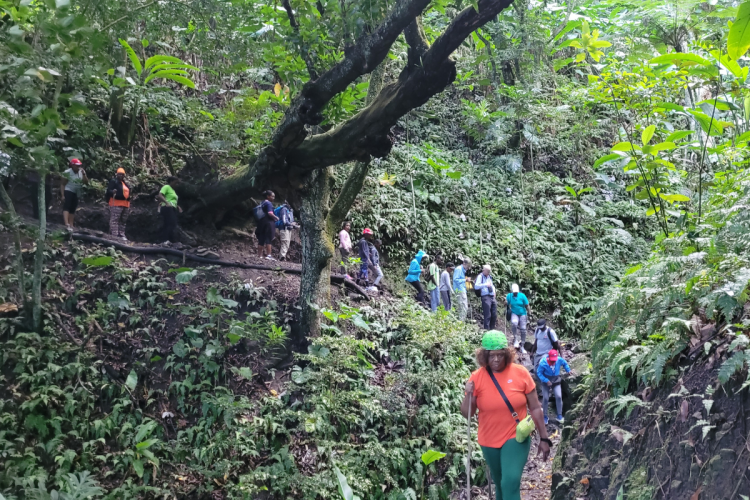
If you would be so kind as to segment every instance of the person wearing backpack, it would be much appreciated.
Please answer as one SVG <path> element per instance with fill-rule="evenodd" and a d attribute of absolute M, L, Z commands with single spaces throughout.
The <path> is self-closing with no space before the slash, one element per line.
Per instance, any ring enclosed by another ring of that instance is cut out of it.
<path fill-rule="evenodd" d="M 255 234 L 258 240 L 258 257 L 270 260 L 277 260 L 272 257 L 272 242 L 275 236 L 275 224 L 278 218 L 274 213 L 273 201 L 275 198 L 273 191 L 268 190 L 263 192 L 265 199 L 260 206 L 260 212 L 262 212 L 263 217 L 259 219 Z"/>
<path fill-rule="evenodd" d="M 368 287 L 368 291 L 377 291 L 377 287 L 382 279 L 384 275 L 381 267 L 379 263 L 380 261 L 380 255 L 379 251 L 382 244 L 382 242 L 379 238 L 370 244 L 370 265 L 372 269 L 375 274 L 375 278 L 373 282 L 372 286 Z"/>
<path fill-rule="evenodd" d="M 110 207 L 110 234 L 127 242 L 125 232 L 130 204 L 130 188 L 125 181 L 126 171 L 122 168 L 118 168 L 115 177 L 109 181 L 106 193 L 106 198 Z"/>
<path fill-rule="evenodd" d="M 178 224 L 178 212 L 181 213 L 182 209 L 178 204 L 178 196 L 174 188 L 178 186 L 180 181 L 176 176 L 169 176 L 167 182 L 160 190 L 155 199 L 160 203 L 159 210 L 162 217 L 162 226 L 160 234 L 161 246 L 170 246 L 173 233 Z"/>
<path fill-rule="evenodd" d="M 524 293 L 520 292 L 518 284 L 513 283 L 511 289 L 512 291 L 506 297 L 506 301 L 511 313 L 511 329 L 515 340 L 514 347 L 520 350 L 522 354 L 527 354 L 524 346 L 526 339 L 528 315 L 531 311 L 528 299 Z M 520 332 L 520 340 L 519 337 L 519 330 Z"/>
<path fill-rule="evenodd" d="M 481 299 L 483 314 L 483 326 L 485 330 L 494 330 L 496 325 L 497 317 L 497 308 L 495 288 L 491 276 L 491 267 L 485 264 L 481 274 L 477 276 L 474 286 L 475 292 L 479 294 Z"/>
<path fill-rule="evenodd" d="M 285 261 L 290 246 L 293 230 L 296 226 L 294 222 L 293 211 L 286 201 L 274 210 L 274 214 L 278 219 L 275 223 L 276 228 L 279 232 L 281 244 L 279 260 Z"/>
<path fill-rule="evenodd" d="M 533 440 L 530 435 L 535 427 L 540 437 L 536 455 L 547 461 L 552 444 L 543 421 L 543 414 L 536 392 L 536 386 L 528 370 L 523 365 L 515 363 L 515 351 L 509 348 L 507 338 L 503 332 L 492 330 L 484 333 L 480 347 L 475 354 L 479 369 L 473 372 L 465 385 L 465 395 L 460 407 L 461 414 L 468 419 L 478 412 L 478 441 L 496 488 L 495 500 L 520 500 L 521 479 L 529 454 Z"/>
<path fill-rule="evenodd" d="M 425 291 L 420 279 L 423 269 L 421 265 L 423 258 L 428 257 L 426 253 L 420 249 L 410 263 L 407 276 L 405 279 L 410 285 L 414 287 L 417 292 L 417 302 L 426 307 L 425 300 Z"/>
<path fill-rule="evenodd" d="M 436 255 L 428 267 L 426 286 L 427 291 L 430 293 L 430 307 L 432 312 L 436 312 L 440 304 L 440 288 L 439 290 L 440 282 L 440 266 L 442 263 L 442 258 L 438 255 Z"/>
<path fill-rule="evenodd" d="M 561 382 L 562 384 L 561 369 L 569 373 L 572 371 L 569 365 L 563 358 L 559 356 L 557 350 L 551 349 L 541 360 L 536 371 L 537 376 L 541 382 L 543 398 L 542 404 L 544 419 L 544 423 L 548 424 L 548 408 L 550 393 L 550 389 L 554 392 L 557 415 L 557 419 L 560 424 L 564 424 Z"/>
<path fill-rule="evenodd" d="M 534 370 L 536 371 L 541 360 L 550 350 L 555 349 L 559 352 L 560 350 L 559 340 L 555 331 L 547 326 L 546 319 L 543 318 L 538 320 L 537 328 L 534 333 L 535 342 L 531 352 L 534 354 Z"/>
<path fill-rule="evenodd" d="M 368 272 L 369 267 L 372 265 L 370 243 L 373 237 L 373 231 L 366 227 L 363 231 L 362 237 L 357 244 L 358 255 L 360 259 L 360 278 L 366 287 L 369 281 Z"/>

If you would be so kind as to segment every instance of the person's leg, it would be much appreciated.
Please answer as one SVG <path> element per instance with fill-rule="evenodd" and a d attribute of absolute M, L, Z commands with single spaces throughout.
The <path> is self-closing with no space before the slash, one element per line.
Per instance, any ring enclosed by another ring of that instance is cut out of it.
<path fill-rule="evenodd" d="M 511 314 L 511 330 L 514 340 L 514 345 L 517 346 L 520 344 L 518 336 L 518 327 L 519 319 L 518 315 L 514 314 Z"/>
<path fill-rule="evenodd" d="M 346 273 L 347 275 L 347 266 L 349 262 L 348 258 L 349 256 L 349 251 L 341 247 L 339 247 L 340 257 L 341 255 L 340 273 L 345 275 Z"/>
<path fill-rule="evenodd" d="M 120 218 L 118 225 L 119 229 L 119 236 L 124 239 L 126 238 L 126 226 L 129 215 L 129 207 L 122 207 Z"/>
<path fill-rule="evenodd" d="M 364 262 L 363 261 L 360 265 L 360 276 L 362 280 L 366 283 L 369 281 L 368 274 L 368 264 Z"/>
<path fill-rule="evenodd" d="M 436 312 L 440 304 L 439 288 L 436 287 L 436 288 L 430 291 L 430 304 L 431 310 L 432 312 Z"/>
<path fill-rule="evenodd" d="M 450 311 L 451 309 L 450 292 L 448 291 L 442 291 L 440 292 L 443 306 L 446 311 Z"/>
<path fill-rule="evenodd" d="M 563 415 L 562 389 L 561 384 L 558 384 L 553 387 L 555 399 L 557 415 L 559 417 Z"/>
<path fill-rule="evenodd" d="M 376 277 L 373 283 L 373 286 L 378 286 L 384 275 L 382 269 L 379 265 L 373 266 L 376 273 Z"/>
<path fill-rule="evenodd" d="M 481 299 L 483 318 L 483 330 L 489 330 L 490 321 L 491 305 L 491 296 L 482 296 Z"/>
<path fill-rule="evenodd" d="M 528 317 L 527 315 L 523 315 L 519 317 L 519 327 L 521 339 L 521 347 L 524 347 L 525 341 L 526 343 L 527 327 L 527 323 Z"/>
<path fill-rule="evenodd" d="M 425 290 L 421 282 L 417 281 L 418 282 L 415 282 L 418 293 L 417 300 L 424 306 L 426 306 L 426 295 Z"/>
<path fill-rule="evenodd" d="M 70 227 L 75 227 L 75 214 L 77 210 L 78 200 L 78 195 L 74 193 L 71 193 L 72 197 L 71 196 L 72 200 L 68 218 L 70 223 Z"/>
<path fill-rule="evenodd" d="M 493 297 L 491 303 L 490 325 L 490 329 L 494 330 L 496 328 L 497 322 L 497 303 L 495 297 Z"/>
<path fill-rule="evenodd" d="M 172 235 L 177 224 L 177 216 L 175 207 L 169 207 L 165 206 L 161 208 L 161 212 L 163 217 L 163 229 L 162 234 L 160 238 L 162 242 L 166 242 L 171 241 Z"/>
<path fill-rule="evenodd" d="M 281 230 L 280 233 L 281 248 L 280 249 L 280 258 L 285 259 L 287 254 L 290 247 L 292 232 L 291 230 Z"/>
<path fill-rule="evenodd" d="M 457 292 L 457 297 L 458 317 L 460 321 L 465 321 L 468 311 L 468 299 L 466 290 Z"/>
<path fill-rule="evenodd" d="M 542 405 L 544 418 L 547 419 L 548 417 L 548 407 L 550 394 L 550 390 L 549 386 L 545 383 L 541 381 L 542 395 Z"/>
<path fill-rule="evenodd" d="M 109 220 L 110 228 L 110 235 L 117 237 L 119 234 L 119 224 L 120 212 L 123 207 L 114 206 L 110 206 L 110 222 Z"/>
<path fill-rule="evenodd" d="M 521 484 L 522 473 L 528 459 L 532 439 L 529 437 L 523 443 L 519 443 L 513 438 L 507 441 L 500 450 L 502 474 L 500 480 L 496 482 L 496 488 L 502 493 L 495 498 L 502 500 L 521 500 L 520 488 Z"/>
<path fill-rule="evenodd" d="M 495 500 L 504 500 L 500 486 L 502 482 L 503 473 L 502 466 L 502 457 L 501 448 L 493 448 L 481 446 L 483 456 L 489 468 L 495 488 Z"/>

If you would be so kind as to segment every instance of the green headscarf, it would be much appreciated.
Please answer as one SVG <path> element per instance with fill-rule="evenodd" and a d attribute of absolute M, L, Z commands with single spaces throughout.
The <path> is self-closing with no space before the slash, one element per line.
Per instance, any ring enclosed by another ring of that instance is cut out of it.
<path fill-rule="evenodd" d="M 508 343 L 506 335 L 502 332 L 497 330 L 490 330 L 485 333 L 482 339 L 481 346 L 486 350 L 499 350 L 504 349 L 508 347 Z"/>

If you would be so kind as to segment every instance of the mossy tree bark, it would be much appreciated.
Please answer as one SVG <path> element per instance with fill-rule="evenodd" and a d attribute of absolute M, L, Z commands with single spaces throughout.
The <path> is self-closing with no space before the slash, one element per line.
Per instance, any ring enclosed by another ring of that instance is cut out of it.
<path fill-rule="evenodd" d="M 41 332 L 42 328 L 42 276 L 44 264 L 44 255 L 46 240 L 46 204 L 45 193 L 47 172 L 39 172 L 40 179 L 38 192 L 39 220 L 38 235 L 37 235 L 32 286 L 32 327 L 34 331 Z"/>

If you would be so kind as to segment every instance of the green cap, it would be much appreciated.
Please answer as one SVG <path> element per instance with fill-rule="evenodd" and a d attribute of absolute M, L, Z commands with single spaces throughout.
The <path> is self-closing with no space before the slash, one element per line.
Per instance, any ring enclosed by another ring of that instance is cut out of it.
<path fill-rule="evenodd" d="M 490 330 L 485 333 L 482 339 L 481 345 L 483 349 L 490 350 L 499 350 L 504 349 L 508 347 L 508 342 L 506 336 L 503 332 L 496 330 Z"/>

